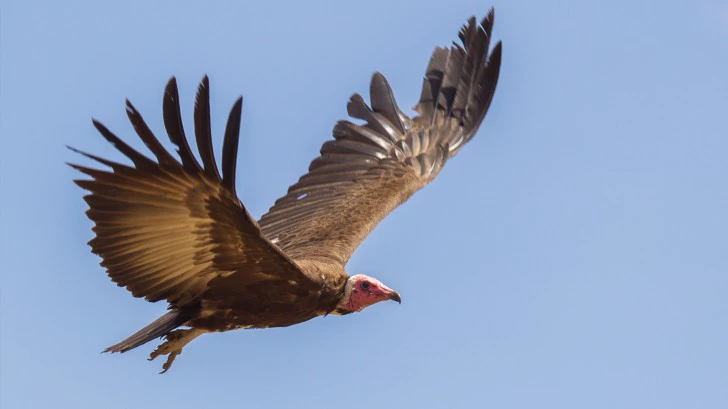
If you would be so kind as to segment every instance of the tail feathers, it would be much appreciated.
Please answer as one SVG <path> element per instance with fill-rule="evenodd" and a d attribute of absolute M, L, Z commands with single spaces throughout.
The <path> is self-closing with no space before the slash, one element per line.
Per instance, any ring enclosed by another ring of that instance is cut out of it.
<path fill-rule="evenodd" d="M 189 314 L 178 310 L 173 310 L 154 321 L 126 339 L 105 349 L 102 353 L 109 352 L 119 352 L 123 353 L 142 345 L 152 340 L 163 336 L 167 334 L 171 331 L 187 322 L 191 318 Z"/>

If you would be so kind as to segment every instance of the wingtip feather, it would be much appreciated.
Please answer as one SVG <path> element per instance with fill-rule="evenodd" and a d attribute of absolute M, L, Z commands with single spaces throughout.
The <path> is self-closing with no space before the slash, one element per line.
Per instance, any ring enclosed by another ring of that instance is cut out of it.
<path fill-rule="evenodd" d="M 243 98 L 241 94 L 234 104 L 228 117 L 223 144 L 222 169 L 222 184 L 230 190 L 235 196 L 235 178 L 238 146 L 239 144 L 239 136 L 242 113 Z"/>
<path fill-rule="evenodd" d="M 198 87 L 195 99 L 194 119 L 196 140 L 199 153 L 203 163 L 205 173 L 211 178 L 217 181 L 221 180 L 214 156 L 212 141 L 210 111 L 210 94 L 209 79 L 207 75 L 204 75 Z"/>

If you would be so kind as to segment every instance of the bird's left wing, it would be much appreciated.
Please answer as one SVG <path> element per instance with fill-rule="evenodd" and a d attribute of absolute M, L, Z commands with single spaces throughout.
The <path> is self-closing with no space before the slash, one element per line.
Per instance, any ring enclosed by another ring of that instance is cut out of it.
<path fill-rule="evenodd" d="M 106 139 L 133 162 L 133 166 L 122 165 L 87 153 L 79 152 L 109 167 L 111 171 L 94 169 L 74 164 L 70 165 L 89 176 L 92 180 L 76 180 L 77 184 L 91 193 L 84 197 L 90 208 L 86 214 L 95 224 L 94 230 L 96 237 L 89 242 L 93 252 L 99 255 L 111 279 L 120 286 L 126 287 L 133 295 L 153 302 L 165 299 L 174 307 L 184 305 L 204 294 L 212 280 L 229 277 L 235 279 L 225 281 L 241 288 L 229 290 L 234 294 L 246 294 L 246 287 L 259 288 L 264 281 L 267 295 L 284 299 L 287 293 L 313 290 L 317 287 L 289 258 L 263 236 L 258 225 L 245 209 L 235 193 L 235 169 L 242 104 L 242 98 L 236 102 L 228 120 L 224 141 L 221 176 L 217 168 L 212 149 L 209 104 L 209 84 L 206 76 L 199 87 L 194 114 L 196 140 L 202 163 L 198 163 L 188 144 L 181 121 L 177 85 L 173 77 L 167 85 L 163 102 L 164 122 L 171 141 L 177 146 L 181 164 L 158 141 L 135 108 L 127 100 L 127 114 L 137 133 L 158 161 L 153 161 L 128 145 L 97 121 L 93 124 Z"/>
<path fill-rule="evenodd" d="M 490 105 L 498 78 L 501 58 L 501 44 L 497 43 L 489 55 L 493 15 L 492 10 L 479 24 L 473 16 L 459 33 L 462 45 L 454 43 L 450 48 L 436 48 L 427 68 L 420 100 L 416 108 L 420 116 L 411 119 L 399 110 L 386 79 L 379 72 L 373 76 L 370 89 L 371 107 L 356 93 L 348 104 L 349 116 L 366 121 L 362 126 L 342 120 L 333 128 L 334 139 L 325 143 L 321 149 L 321 155 L 312 162 L 306 175 L 302 176 L 259 222 L 264 234 L 295 260 L 314 260 L 332 262 L 343 266 L 371 230 L 390 212 L 436 176 L 447 159 L 455 155 L 462 146 L 474 136 Z"/>

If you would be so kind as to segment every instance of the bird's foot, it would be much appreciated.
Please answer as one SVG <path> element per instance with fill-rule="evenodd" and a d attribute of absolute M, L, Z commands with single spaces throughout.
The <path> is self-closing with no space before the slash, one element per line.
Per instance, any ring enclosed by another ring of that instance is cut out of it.
<path fill-rule="evenodd" d="M 178 355 L 181 354 L 183 347 L 188 343 L 206 331 L 195 329 L 190 329 L 188 330 L 175 330 L 164 336 L 165 342 L 159 345 L 150 355 L 149 360 L 153 360 L 161 355 L 168 355 L 166 362 L 162 366 L 163 369 L 160 374 L 166 373 L 170 369 L 172 364 Z"/>

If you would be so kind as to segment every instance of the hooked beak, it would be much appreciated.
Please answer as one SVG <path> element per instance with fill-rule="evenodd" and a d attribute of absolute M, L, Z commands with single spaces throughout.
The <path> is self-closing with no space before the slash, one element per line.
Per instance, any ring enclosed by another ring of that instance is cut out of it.
<path fill-rule="evenodd" d="M 386 295 L 389 300 L 395 301 L 401 304 L 401 298 L 398 292 L 394 291 L 392 291 Z"/>

